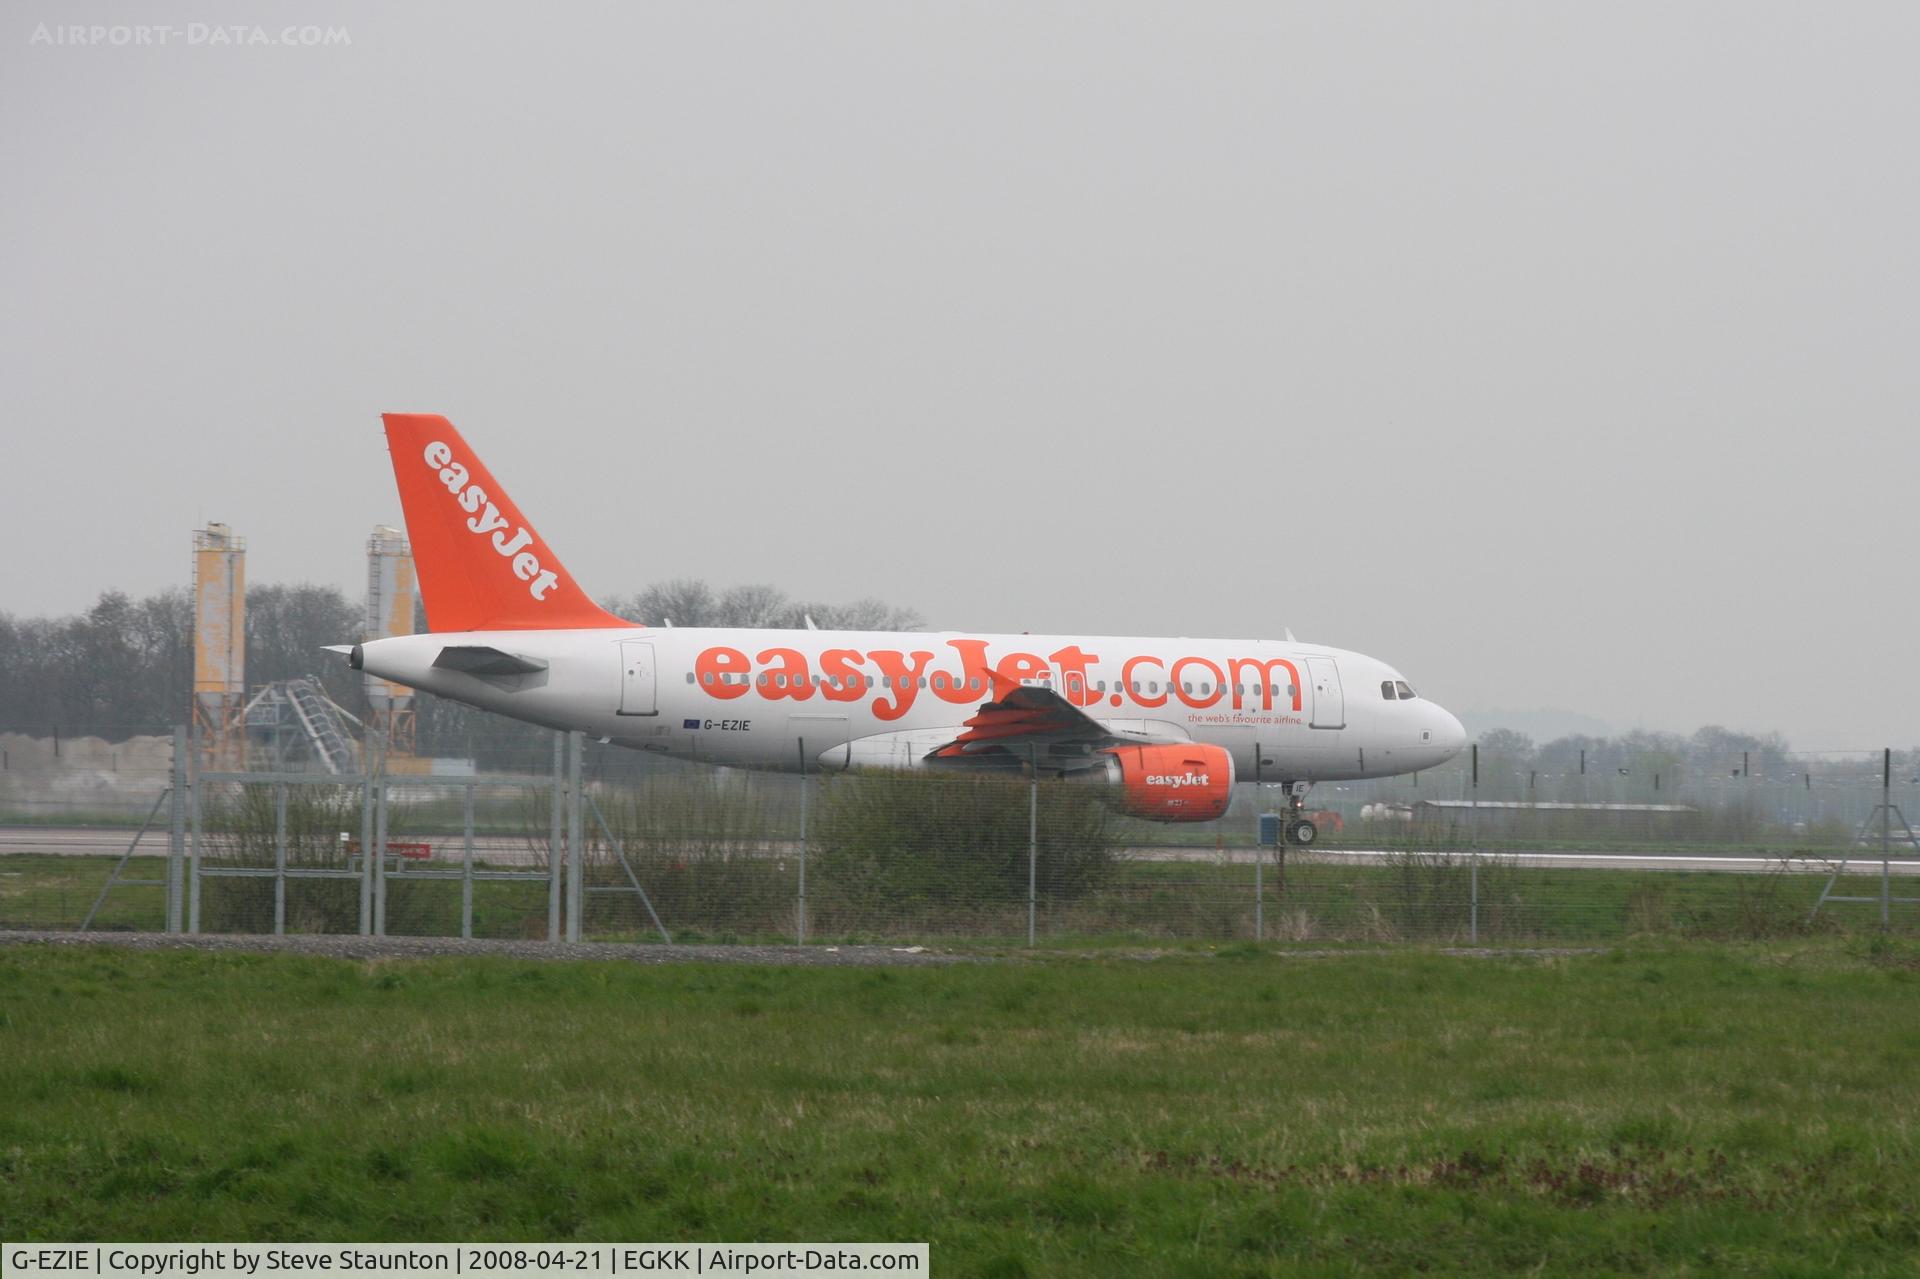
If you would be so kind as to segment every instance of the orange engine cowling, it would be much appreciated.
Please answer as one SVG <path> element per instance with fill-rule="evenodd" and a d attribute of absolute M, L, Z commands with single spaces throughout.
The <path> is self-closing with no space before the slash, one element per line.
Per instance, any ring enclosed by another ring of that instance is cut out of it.
<path fill-rule="evenodd" d="M 1214 820 L 1224 815 L 1230 803 L 1235 774 L 1231 755 L 1221 747 L 1201 742 L 1116 747 L 1102 752 L 1111 762 L 1107 767 L 1108 780 L 1120 788 L 1119 805 L 1133 815 L 1161 822 L 1193 822 Z"/>

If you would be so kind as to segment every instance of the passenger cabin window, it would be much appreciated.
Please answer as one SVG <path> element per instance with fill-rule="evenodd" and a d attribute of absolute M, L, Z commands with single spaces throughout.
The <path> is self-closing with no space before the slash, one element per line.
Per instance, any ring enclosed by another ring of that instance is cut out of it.
<path fill-rule="evenodd" d="M 1397 681 L 1396 685 L 1400 698 L 1410 700 L 1415 698 L 1416 694 L 1405 681 Z"/>

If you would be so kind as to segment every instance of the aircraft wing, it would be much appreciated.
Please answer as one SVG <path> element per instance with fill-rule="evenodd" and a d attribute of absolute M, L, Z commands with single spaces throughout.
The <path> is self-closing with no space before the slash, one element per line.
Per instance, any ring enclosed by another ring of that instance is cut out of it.
<path fill-rule="evenodd" d="M 1049 688 L 1021 684 L 988 670 L 995 696 L 980 706 L 955 737 L 926 754 L 927 763 L 1005 768 L 1036 762 L 1043 767 L 1074 769 L 1092 764 L 1095 752 L 1112 746 L 1184 739 L 1115 729 L 1099 722 Z"/>

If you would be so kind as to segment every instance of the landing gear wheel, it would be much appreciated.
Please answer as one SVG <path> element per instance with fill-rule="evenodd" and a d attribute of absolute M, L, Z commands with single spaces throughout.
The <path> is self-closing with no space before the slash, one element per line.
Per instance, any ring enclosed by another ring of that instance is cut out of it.
<path fill-rule="evenodd" d="M 1289 827 L 1289 840 L 1293 845 L 1303 847 L 1313 844 L 1317 836 L 1317 827 L 1312 820 L 1301 818 L 1292 822 Z"/>

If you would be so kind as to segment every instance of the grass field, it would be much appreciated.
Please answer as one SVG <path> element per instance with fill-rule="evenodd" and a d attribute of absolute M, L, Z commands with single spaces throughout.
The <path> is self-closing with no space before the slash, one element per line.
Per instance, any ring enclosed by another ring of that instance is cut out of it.
<path fill-rule="evenodd" d="M 1422 853 L 1398 865 L 1366 865 L 1293 854 L 1283 875 L 1269 864 L 1262 880 L 1262 926 L 1268 939 L 1324 943 L 1465 942 L 1536 944 L 1655 936 L 1747 940 L 1878 928 L 1876 905 L 1833 905 L 1809 922 L 1826 876 L 1811 872 L 1726 873 L 1519 867 L 1496 859 L 1483 862 L 1471 883 L 1465 860 Z M 1101 888 L 1076 898 L 1054 902 L 1043 893 L 1038 932 L 1052 944 L 1090 941 L 1253 940 L 1254 868 L 1241 863 L 1124 861 Z M 792 938 L 796 884 L 792 861 L 719 859 L 704 867 L 726 872 L 701 882 L 683 866 L 641 861 L 640 870 L 669 929 L 682 940 L 766 941 Z M 817 872 L 812 879 L 810 938 L 817 940 L 971 940 L 994 944 L 1025 939 L 1025 895 L 986 897 L 963 893 L 849 907 Z M 100 893 L 115 858 L 16 854 L 0 859 L 0 928 L 76 929 Z M 546 885 L 481 881 L 474 886 L 474 936 L 505 938 L 544 937 L 547 920 Z M 455 881 L 390 883 L 388 931 L 398 934 L 459 936 L 462 886 Z M 203 927 L 208 932 L 272 932 L 274 911 L 271 881 L 223 879 L 205 885 Z M 294 880 L 288 887 L 288 931 L 356 931 L 359 887 L 352 883 Z M 163 929 L 164 891 L 132 885 L 109 893 L 92 926 L 99 931 Z M 592 896 L 585 923 L 592 937 L 645 940 L 656 937 L 635 897 Z M 1862 861 L 1835 891 L 1872 898 L 1880 891 L 1875 867 Z M 136 857 L 124 873 L 131 879 L 163 879 L 164 858 Z M 1894 930 L 1911 935 L 1920 925 L 1920 907 L 1896 904 L 1890 914 Z M 1895 895 L 1912 897 L 1919 886 L 1902 878 L 1894 882 Z M 457 873 L 458 862 L 438 861 L 431 868 Z M 625 883 L 603 866 L 601 882 Z"/>
<path fill-rule="evenodd" d="M 1412 951 L 1294 958 L 1248 946 L 1148 960 L 1083 955 L 910 969 L 785 969 L 462 960 L 355 962 L 294 957 L 0 947 L 0 1236 L 90 1239 L 929 1239 L 939 1274 L 1245 1274 L 1384 1270 L 1910 1274 L 1920 1249 L 1920 947 L 1830 940 L 1748 947 L 1662 946 L 1543 958 L 1478 959 Z"/>

